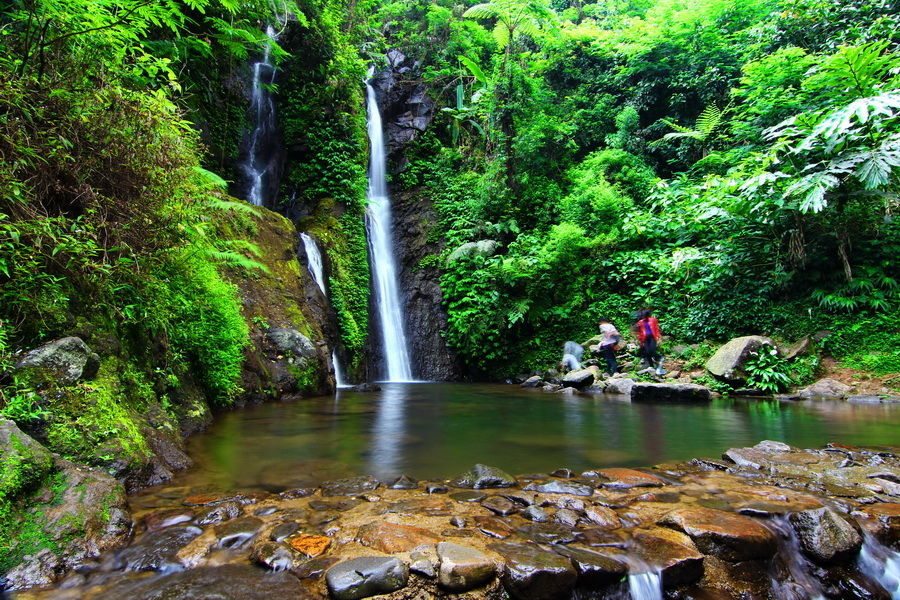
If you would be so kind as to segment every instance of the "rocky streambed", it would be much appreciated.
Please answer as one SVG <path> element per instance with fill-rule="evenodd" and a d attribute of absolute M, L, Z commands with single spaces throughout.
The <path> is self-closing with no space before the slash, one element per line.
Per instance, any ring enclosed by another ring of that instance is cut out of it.
<path fill-rule="evenodd" d="M 763 442 L 754 447 L 729 449 L 720 460 L 700 459 L 646 469 L 606 468 L 577 473 L 563 467 L 552 473 L 513 476 L 483 464 L 449 481 L 415 481 L 405 476 L 386 484 L 369 477 L 348 478 L 274 494 L 231 494 L 172 487 L 136 498 L 132 507 L 136 525 L 131 545 L 85 562 L 50 589 L 17 591 L 15 599 L 70 598 L 258 598 L 281 597 L 353 599 L 385 594 L 390 598 L 444 597 L 545 599 L 560 598 L 681 598 L 900 598 L 900 457 L 895 451 L 834 446 L 804 451 L 776 442 Z"/>

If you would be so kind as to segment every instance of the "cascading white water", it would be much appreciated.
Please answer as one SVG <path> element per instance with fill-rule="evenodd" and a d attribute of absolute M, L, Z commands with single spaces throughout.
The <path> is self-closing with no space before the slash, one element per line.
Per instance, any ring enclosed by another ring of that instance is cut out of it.
<path fill-rule="evenodd" d="M 274 83 L 275 69 L 270 60 L 271 50 L 271 43 L 267 43 L 264 52 L 262 60 L 253 64 L 253 72 L 251 108 L 254 115 L 254 129 L 251 135 L 249 151 L 243 166 L 250 184 L 246 198 L 253 204 L 259 206 L 266 204 L 266 183 L 272 167 L 272 158 L 267 150 L 265 141 L 270 138 L 276 127 L 274 103 L 267 86 Z M 276 32 L 272 26 L 267 26 L 266 33 L 272 42 L 277 39 Z"/>
<path fill-rule="evenodd" d="M 409 381 L 413 379 L 404 325 L 404 316 L 400 301 L 391 227 L 391 211 L 386 182 L 386 159 L 381 118 L 374 89 L 366 81 L 368 122 L 368 131 L 370 146 L 368 205 L 366 223 L 379 319 L 383 348 L 387 369 L 387 380 L 394 382 Z"/>
<path fill-rule="evenodd" d="M 313 238 L 305 233 L 300 233 L 300 237 L 303 243 L 305 252 L 307 257 L 308 268 L 315 282 L 326 298 L 329 296 L 326 288 L 324 279 L 323 260 L 317 244 Z M 336 351 L 332 352 L 332 358 L 335 375 L 335 380 L 338 387 L 346 387 L 342 372 Z"/>
<path fill-rule="evenodd" d="M 659 569 L 653 567 L 642 559 L 634 555 L 628 555 L 625 559 L 628 565 L 629 570 L 628 579 L 628 587 L 631 600 L 663 600 L 663 591 L 661 573 Z"/>
<path fill-rule="evenodd" d="M 889 593 L 892 600 L 900 600 L 900 553 L 879 543 L 871 534 L 866 534 L 864 542 L 858 560 L 859 568 L 866 576 L 875 581 Z"/>

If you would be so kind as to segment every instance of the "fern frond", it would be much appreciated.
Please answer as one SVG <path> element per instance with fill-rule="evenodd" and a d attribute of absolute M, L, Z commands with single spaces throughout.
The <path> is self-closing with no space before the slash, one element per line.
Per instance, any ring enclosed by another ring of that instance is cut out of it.
<path fill-rule="evenodd" d="M 463 17 L 467 18 L 478 19 L 493 18 L 498 16 L 496 8 L 491 3 L 483 3 L 472 6 L 463 13 Z"/>

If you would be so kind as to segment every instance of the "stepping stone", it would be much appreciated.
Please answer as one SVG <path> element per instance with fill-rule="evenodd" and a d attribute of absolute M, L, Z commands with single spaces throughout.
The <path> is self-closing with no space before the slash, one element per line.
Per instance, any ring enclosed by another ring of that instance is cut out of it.
<path fill-rule="evenodd" d="M 437 545 L 437 552 L 440 562 L 438 581 L 441 587 L 453 592 L 464 592 L 481 586 L 491 581 L 494 577 L 496 570 L 494 562 L 485 554 L 473 548 L 449 542 L 442 542 Z"/>
<path fill-rule="evenodd" d="M 571 559 L 532 545 L 497 543 L 489 547 L 503 557 L 506 567 L 502 576 L 502 581 L 505 589 L 516 600 L 549 600 L 568 597 L 574 588 L 577 580 L 577 573 Z"/>
<path fill-rule="evenodd" d="M 406 525 L 383 522 L 372 522 L 359 528 L 357 539 L 360 543 L 375 550 L 389 554 L 409 551 L 423 544 L 433 544 L 439 541 L 440 537 L 425 529 Z"/>
<path fill-rule="evenodd" d="M 461 475 L 450 483 L 455 487 L 476 489 L 513 487 L 516 483 L 515 478 L 503 471 L 497 468 L 481 464 L 476 464 L 471 470 Z"/>
<path fill-rule="evenodd" d="M 326 583 L 331 596 L 337 600 L 355 600 L 372 596 L 389 593 L 406 587 L 409 579 L 409 571 L 408 566 L 397 558 L 389 557 L 373 557 L 358 558 L 342 562 L 326 570 Z"/>
<path fill-rule="evenodd" d="M 689 535 L 703 553 L 713 555 L 727 561 L 736 562 L 747 560 L 760 560 L 770 558 L 777 550 L 777 541 L 775 535 L 766 527 L 752 518 L 709 508 L 688 508 L 674 511 L 663 518 L 661 523 L 671 526 Z"/>

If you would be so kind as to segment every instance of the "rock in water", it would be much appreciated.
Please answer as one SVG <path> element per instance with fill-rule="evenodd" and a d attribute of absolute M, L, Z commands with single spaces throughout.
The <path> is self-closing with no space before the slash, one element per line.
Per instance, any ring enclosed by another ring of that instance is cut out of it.
<path fill-rule="evenodd" d="M 846 560 L 856 555 L 862 544 L 862 538 L 855 528 L 842 517 L 829 508 L 825 507 L 791 514 L 789 519 L 799 539 L 802 550 L 817 563 L 826 564 Z"/>
<path fill-rule="evenodd" d="M 824 378 L 802 389 L 798 393 L 799 397 L 803 399 L 816 399 L 839 400 L 847 397 L 852 390 L 852 387 L 832 379 Z"/>
<path fill-rule="evenodd" d="M 694 384 L 637 383 L 636 383 L 632 386 L 630 395 L 632 402 L 709 402 L 711 398 L 710 391 L 706 387 Z"/>
<path fill-rule="evenodd" d="M 439 582 L 440 586 L 450 591 L 459 592 L 470 590 L 485 584 L 492 580 L 495 574 L 496 568 L 492 560 L 482 552 L 470 547 L 448 542 L 442 542 L 437 545 L 437 552 L 440 560 L 439 575 Z"/>
<path fill-rule="evenodd" d="M 535 375 L 530 377 L 520 384 L 523 388 L 534 388 L 543 385 L 543 379 L 539 375 Z"/>
<path fill-rule="evenodd" d="M 629 378 L 612 378 L 607 380 L 604 392 L 608 394 L 617 394 L 630 395 L 632 389 L 635 384 L 635 381 Z"/>
<path fill-rule="evenodd" d="M 360 476 L 351 478 L 329 481 L 322 484 L 322 495 L 327 497 L 336 496 L 354 496 L 373 491 L 380 487 L 380 482 L 369 476 Z"/>
<path fill-rule="evenodd" d="M 671 525 L 689 535 L 702 552 L 713 555 L 728 561 L 737 562 L 747 560 L 760 560 L 769 558 L 776 553 L 776 538 L 770 530 L 752 518 L 709 508 L 688 508 L 675 511 L 664 518 L 661 523 Z"/>
<path fill-rule="evenodd" d="M 550 551 L 531 545 L 502 543 L 490 547 L 504 558 L 506 566 L 502 579 L 504 587 L 511 596 L 519 600 L 549 600 L 568 597 L 576 583 L 577 573 L 570 559 Z"/>
<path fill-rule="evenodd" d="M 743 386 L 746 382 L 746 374 L 743 370 L 743 366 L 751 356 L 751 353 L 756 351 L 763 345 L 775 346 L 771 338 L 760 336 L 746 336 L 733 339 L 718 349 L 714 355 L 707 361 L 706 368 L 713 376 L 734 386 Z"/>
<path fill-rule="evenodd" d="M 451 482 L 454 487 L 476 489 L 513 487 L 516 483 L 515 478 L 498 468 L 480 464 L 476 464 L 471 470 L 461 475 Z"/>
<path fill-rule="evenodd" d="M 572 371 L 568 373 L 563 377 L 562 382 L 563 386 L 577 389 L 581 389 L 589 386 L 594 382 L 595 378 L 594 373 L 588 369 L 579 369 L 581 370 Z"/>
<path fill-rule="evenodd" d="M 403 588 L 408 584 L 409 572 L 408 566 L 397 558 L 389 557 L 372 556 L 353 559 L 337 564 L 326 571 L 326 583 L 331 596 L 337 600 L 354 600 L 392 592 Z"/>
<path fill-rule="evenodd" d="M 89 379 L 95 376 L 99 368 L 100 363 L 98 355 L 90 350 L 83 340 L 77 337 L 65 337 L 45 344 L 26 353 L 16 364 L 16 369 L 32 373 L 35 380 L 44 383 L 56 383 L 62 385 L 69 385 L 83 378 Z"/>

